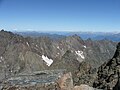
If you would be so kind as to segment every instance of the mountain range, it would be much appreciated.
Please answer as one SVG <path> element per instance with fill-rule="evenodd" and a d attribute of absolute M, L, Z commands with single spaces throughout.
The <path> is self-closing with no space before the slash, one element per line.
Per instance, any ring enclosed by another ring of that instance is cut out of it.
<path fill-rule="evenodd" d="M 50 37 L 45 35 L 35 36 L 28 35 L 23 36 L 18 34 L 2 30 L 0 32 L 0 79 L 1 85 L 6 82 L 10 81 L 9 84 L 13 79 L 14 78 L 10 79 L 12 77 L 16 77 L 19 82 L 21 83 L 20 80 L 28 79 L 32 78 L 30 82 L 33 83 L 38 81 L 33 82 L 33 78 L 34 80 L 38 80 L 31 76 L 37 75 L 41 75 L 45 76 L 48 75 L 49 79 L 53 81 L 53 76 L 55 77 L 61 75 L 61 71 L 65 69 L 65 72 L 71 72 L 71 74 L 65 74 L 65 76 L 72 77 L 71 83 L 72 81 L 74 86 L 78 85 L 85 84 L 86 84 L 92 87 L 103 89 L 103 84 L 98 84 L 100 83 L 99 78 L 101 78 L 101 82 L 103 80 L 100 76 L 101 72 L 99 68 L 106 62 L 111 62 L 111 58 L 112 58 L 114 54 L 114 58 L 118 58 L 116 56 L 116 46 L 118 42 L 112 42 L 114 41 L 103 39 L 105 40 L 93 40 L 89 38 L 85 40 L 83 39 L 78 35 L 77 34 L 65 36 L 60 35 L 60 38 L 55 39 Z M 73 90 L 71 89 L 55 89 L 57 90 Z M 12 83 L 12 85 L 16 84 L 16 82 L 15 84 L 16 78 Z M 47 89 L 40 89 L 43 90 L 49 90 Z M 49 80 L 47 81 L 43 82 L 49 82 Z M 26 75 L 28 76 L 26 78 L 25 74 Z M 8 90 L 12 90 L 10 89 L 5 89 Z M 119 54 L 117 51 L 117 55 Z M 112 71 L 111 70 L 110 75 Z M 55 90 L 54 89 L 50 89 L 53 90 Z M 51 73 L 53 72 L 54 74 Z M 109 86 L 111 85 L 110 83 Z M 17 89 L 12 89 L 15 90 Z"/>
<path fill-rule="evenodd" d="M 117 42 L 119 42 L 120 40 L 120 33 L 118 32 L 41 32 L 33 31 L 30 31 L 26 32 L 13 32 L 19 34 L 23 36 L 30 36 L 34 37 L 45 36 L 49 37 L 53 39 L 57 39 L 62 38 L 67 36 L 71 36 L 75 34 L 76 34 L 81 37 L 81 38 L 85 40 L 91 38 L 93 40 L 102 40 L 106 39 L 107 40 L 111 40 Z"/>

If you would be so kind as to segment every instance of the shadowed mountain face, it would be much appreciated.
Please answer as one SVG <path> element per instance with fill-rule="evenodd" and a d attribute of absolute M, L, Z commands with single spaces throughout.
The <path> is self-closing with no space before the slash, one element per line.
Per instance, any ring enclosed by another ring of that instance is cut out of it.
<path fill-rule="evenodd" d="M 53 40 L 47 37 L 45 37 L 43 36 L 34 38 L 30 37 L 23 37 L 19 35 L 11 33 L 12 32 L 1 31 L 0 34 L 0 79 L 3 79 L 12 76 L 22 73 L 31 73 L 35 71 L 45 70 L 59 69 L 65 69 L 68 71 L 72 72 L 72 74 L 78 70 L 81 64 L 79 63 L 83 62 L 87 62 L 91 67 L 92 68 L 96 68 L 100 66 L 105 61 L 112 57 L 115 51 L 115 47 L 116 43 L 111 41 L 104 40 L 98 41 L 93 41 L 90 39 L 86 40 L 82 40 L 79 36 L 75 35 L 62 38 L 58 40 Z"/>
<path fill-rule="evenodd" d="M 96 79 L 93 86 L 97 88 L 100 88 L 106 90 L 120 90 L 120 75 L 119 77 L 120 69 L 120 41 L 117 46 L 116 52 L 115 53 L 112 59 L 111 59 L 107 62 L 100 66 L 97 73 L 97 78 L 98 76 L 97 81 Z"/>

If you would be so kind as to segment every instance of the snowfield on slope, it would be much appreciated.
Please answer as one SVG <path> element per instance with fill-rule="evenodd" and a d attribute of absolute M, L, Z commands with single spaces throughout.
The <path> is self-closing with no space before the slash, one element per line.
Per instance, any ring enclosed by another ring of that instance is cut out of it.
<path fill-rule="evenodd" d="M 83 55 L 83 51 L 78 51 L 80 50 L 74 52 L 83 59 L 85 59 L 85 56 Z"/>
<path fill-rule="evenodd" d="M 47 66 L 50 66 L 53 62 L 53 60 L 48 58 L 47 56 L 42 55 L 42 59 L 45 61 Z"/>
<path fill-rule="evenodd" d="M 82 47 L 86 48 L 88 47 L 84 46 Z"/>

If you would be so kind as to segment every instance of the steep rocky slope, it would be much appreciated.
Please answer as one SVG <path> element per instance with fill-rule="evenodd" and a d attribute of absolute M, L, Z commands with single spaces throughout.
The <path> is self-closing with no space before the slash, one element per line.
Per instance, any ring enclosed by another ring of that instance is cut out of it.
<path fill-rule="evenodd" d="M 119 81 L 120 77 L 119 75 L 120 71 L 120 41 L 117 46 L 117 48 L 115 53 L 112 59 L 111 59 L 107 62 L 106 62 L 102 65 L 99 67 L 97 74 L 97 79 L 95 81 L 93 86 L 97 88 L 100 88 L 106 90 L 120 90 L 120 79 Z"/>
<path fill-rule="evenodd" d="M 72 73 L 74 77 L 75 72 L 79 71 L 80 63 L 83 62 L 87 62 L 90 66 L 92 68 L 96 68 L 100 66 L 103 62 L 107 60 L 113 55 L 115 51 L 115 47 L 116 43 L 111 41 L 104 40 L 98 41 L 93 41 L 90 39 L 83 41 L 80 37 L 76 35 L 65 37 L 62 39 L 56 41 L 51 39 L 47 37 L 43 37 L 43 36 L 35 38 L 29 37 L 25 37 L 2 30 L 1 32 L 0 30 L 0 80 L 4 79 L 5 78 L 23 73 L 31 73 L 35 71 L 46 70 L 61 69 L 65 69 L 68 71 L 72 72 Z"/>

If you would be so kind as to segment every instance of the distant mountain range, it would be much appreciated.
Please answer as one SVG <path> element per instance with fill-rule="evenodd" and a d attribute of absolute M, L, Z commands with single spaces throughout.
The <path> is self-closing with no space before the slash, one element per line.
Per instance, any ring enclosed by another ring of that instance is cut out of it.
<path fill-rule="evenodd" d="M 105 33 L 107 32 L 42 32 L 31 31 L 27 32 L 13 32 L 19 34 L 23 36 L 30 36 L 34 37 L 45 36 L 49 37 L 53 39 L 58 39 L 65 38 L 67 36 L 71 36 L 75 34 L 76 34 L 81 37 L 81 38 L 85 40 L 91 38 L 93 40 L 109 40 L 116 41 L 116 42 L 120 41 L 120 33 L 109 32 Z"/>

